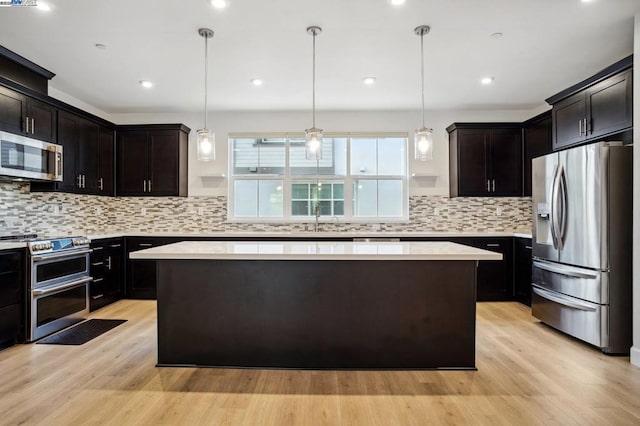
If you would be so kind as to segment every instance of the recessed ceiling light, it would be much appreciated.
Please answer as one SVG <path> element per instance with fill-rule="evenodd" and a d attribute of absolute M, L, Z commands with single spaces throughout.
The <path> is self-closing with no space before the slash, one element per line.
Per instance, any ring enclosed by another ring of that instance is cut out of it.
<path fill-rule="evenodd" d="M 487 77 L 485 77 L 481 79 L 481 83 L 484 85 L 488 85 L 492 83 L 495 79 L 495 77 L 491 76 Z"/>
<path fill-rule="evenodd" d="M 495 39 L 499 39 L 503 37 L 503 33 L 501 32 L 495 32 L 490 35 L 490 38 Z"/>
<path fill-rule="evenodd" d="M 364 77 L 363 79 L 363 83 L 366 85 L 371 85 L 375 84 L 376 80 L 376 78 L 371 76 L 367 77 Z"/>
<path fill-rule="evenodd" d="M 150 81 L 146 80 L 140 80 L 139 83 L 142 87 L 147 88 L 151 88 L 155 85 Z"/>
<path fill-rule="evenodd" d="M 51 11 L 51 8 L 49 4 L 42 2 L 39 1 L 37 4 L 37 9 L 43 11 Z"/>
<path fill-rule="evenodd" d="M 255 86 L 259 86 L 263 85 L 263 80 L 256 78 L 250 80 L 253 85 Z"/>
<path fill-rule="evenodd" d="M 406 3 L 406 0 L 390 0 L 391 4 L 395 6 L 399 6 L 402 5 Z"/>
<path fill-rule="evenodd" d="M 595 0 L 581 0 L 581 2 L 586 3 L 592 2 Z"/>
<path fill-rule="evenodd" d="M 223 9 L 227 7 L 228 5 L 228 1 L 226 0 L 211 0 L 210 2 L 213 7 L 219 9 Z"/>
<path fill-rule="evenodd" d="M 106 50 L 107 48 L 107 46 L 103 44 L 99 43 L 94 44 L 95 48 L 102 50 Z"/>

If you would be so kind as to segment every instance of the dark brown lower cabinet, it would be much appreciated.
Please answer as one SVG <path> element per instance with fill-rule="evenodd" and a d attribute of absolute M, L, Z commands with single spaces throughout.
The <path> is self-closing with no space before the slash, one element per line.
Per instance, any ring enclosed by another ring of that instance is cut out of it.
<path fill-rule="evenodd" d="M 120 299 L 123 293 L 124 273 L 124 238 L 113 238 L 92 241 L 91 247 L 93 251 L 90 258 L 91 275 L 94 279 L 90 284 L 90 310 L 93 311 L 112 303 Z"/>
<path fill-rule="evenodd" d="M 514 238 L 514 273 L 515 299 L 520 302 L 529 306 L 531 306 L 531 292 L 532 270 L 532 240 L 527 238 Z"/>
<path fill-rule="evenodd" d="M 136 299 L 155 299 L 157 282 L 156 277 L 156 272 L 157 262 L 153 260 L 130 260 L 129 253 L 136 251 L 180 241 L 185 240 L 182 238 L 164 238 L 142 237 L 126 237 L 126 285 L 125 294 L 127 298 Z"/>
<path fill-rule="evenodd" d="M 3 349 L 23 340 L 24 320 L 25 322 L 24 300 L 26 291 L 25 272 L 25 251 L 21 249 L 19 250 L 8 250 L 0 251 L 0 349 Z"/>

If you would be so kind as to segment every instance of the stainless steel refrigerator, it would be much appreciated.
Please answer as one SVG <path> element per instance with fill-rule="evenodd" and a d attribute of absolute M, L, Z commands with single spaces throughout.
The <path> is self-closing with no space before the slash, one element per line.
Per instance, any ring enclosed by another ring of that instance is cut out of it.
<path fill-rule="evenodd" d="M 604 353 L 628 353 L 632 344 L 632 148 L 616 142 L 600 142 L 558 152 L 534 159 L 532 172 L 533 228 L 532 315 L 546 324 L 600 348 Z"/>

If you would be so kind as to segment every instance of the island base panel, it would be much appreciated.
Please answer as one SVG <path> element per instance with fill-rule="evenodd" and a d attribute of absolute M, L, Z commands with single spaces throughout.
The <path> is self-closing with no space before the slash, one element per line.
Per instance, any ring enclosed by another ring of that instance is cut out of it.
<path fill-rule="evenodd" d="M 158 365 L 230 367 L 336 369 L 475 369 L 475 285 L 476 261 L 291 261 L 253 260 L 158 260 Z"/>

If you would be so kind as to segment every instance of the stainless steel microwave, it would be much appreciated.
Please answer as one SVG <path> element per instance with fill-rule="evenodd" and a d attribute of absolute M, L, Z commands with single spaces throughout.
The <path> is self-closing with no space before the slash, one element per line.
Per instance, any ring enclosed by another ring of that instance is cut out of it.
<path fill-rule="evenodd" d="M 59 145 L 49 143 L 5 132 L 0 132 L 0 177 L 11 178 L 17 180 L 35 180 L 62 181 L 63 177 L 63 147 Z"/>

